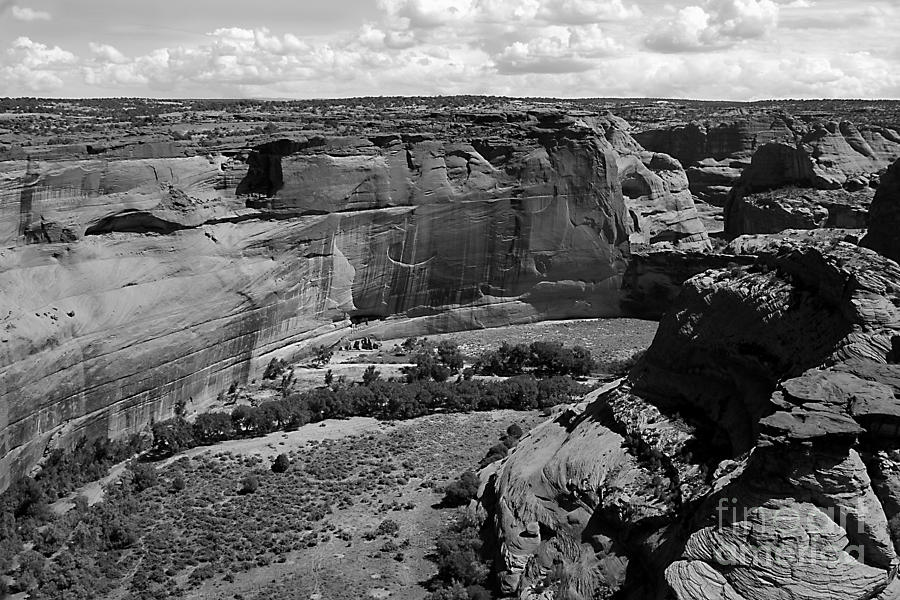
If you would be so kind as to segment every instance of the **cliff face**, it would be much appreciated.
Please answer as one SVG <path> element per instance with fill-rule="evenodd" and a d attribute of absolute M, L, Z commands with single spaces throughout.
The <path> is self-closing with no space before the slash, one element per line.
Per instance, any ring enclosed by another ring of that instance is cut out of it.
<path fill-rule="evenodd" d="M 620 288 L 629 250 L 630 223 L 622 195 L 616 148 L 643 151 L 612 121 L 541 114 L 510 130 L 508 138 L 452 143 L 421 135 L 381 135 L 370 138 L 309 138 L 276 141 L 229 156 L 196 156 L 172 143 L 113 148 L 73 148 L 29 160 L 0 162 L 0 321 L 0 489 L 16 471 L 33 466 L 49 442 L 63 444 L 82 435 L 121 436 L 170 415 L 179 401 L 194 411 L 233 383 L 255 378 L 272 356 L 289 357 L 345 336 L 409 335 L 545 319 L 620 315 Z M 690 242 L 704 244 L 704 237 L 694 232 Z M 655 203 L 667 202 L 662 187 Z"/>
<path fill-rule="evenodd" d="M 900 156 L 900 135 L 890 129 L 874 127 L 859 128 L 848 122 L 837 123 L 831 122 L 814 128 L 805 134 L 795 143 L 771 143 L 760 147 L 730 193 L 725 209 L 725 233 L 732 236 L 760 233 L 774 233 L 788 228 L 805 229 L 820 227 L 862 228 L 866 226 L 866 216 L 879 180 L 878 174 Z"/>
<path fill-rule="evenodd" d="M 862 244 L 896 261 L 900 261 L 900 238 L 896 235 L 900 225 L 900 161 L 896 161 L 882 177 L 868 215 L 868 223 L 869 231 Z"/>
<path fill-rule="evenodd" d="M 900 270 L 895 263 L 853 245 L 823 236 L 796 241 L 776 237 L 744 240 L 730 251 L 753 250 L 753 264 L 708 271 L 691 279 L 661 324 L 652 346 L 626 380 L 590 394 L 585 401 L 531 432 L 488 479 L 482 502 L 496 537 L 498 568 L 507 591 L 523 598 L 549 598 L 564 590 L 572 598 L 701 598 L 889 598 L 896 592 L 898 490 L 896 446 L 900 414 L 894 344 L 900 325 Z"/>
<path fill-rule="evenodd" d="M 735 184 L 754 151 L 764 144 L 776 142 L 793 142 L 804 125 L 785 115 L 775 114 L 771 115 L 756 115 L 715 123 L 702 123 L 696 122 L 670 127 L 646 130 L 635 134 L 636 140 L 650 150 L 671 155 L 685 165 L 692 193 L 705 202 L 721 206 L 725 201 L 731 187 Z"/>

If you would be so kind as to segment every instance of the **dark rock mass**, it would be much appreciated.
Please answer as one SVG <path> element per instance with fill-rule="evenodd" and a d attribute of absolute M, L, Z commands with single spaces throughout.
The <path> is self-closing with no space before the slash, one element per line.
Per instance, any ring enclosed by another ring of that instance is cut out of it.
<path fill-rule="evenodd" d="M 862 240 L 862 245 L 866 246 L 895 261 L 900 262 L 900 214 L 900 161 L 896 161 L 881 178 L 880 184 L 868 214 L 868 235 Z"/>
<path fill-rule="evenodd" d="M 729 251 L 754 254 L 752 264 L 707 271 L 689 280 L 662 322 L 652 346 L 626 379 L 595 392 L 527 435 L 507 460 L 482 474 L 487 482 L 481 502 L 495 535 L 497 564 L 505 591 L 522 598 L 540 598 L 563 591 L 571 598 L 697 599 L 808 598 L 894 598 L 897 590 L 898 494 L 900 415 L 896 398 L 900 380 L 895 349 L 900 323 L 900 266 L 830 234 L 798 235 L 739 239 Z"/>

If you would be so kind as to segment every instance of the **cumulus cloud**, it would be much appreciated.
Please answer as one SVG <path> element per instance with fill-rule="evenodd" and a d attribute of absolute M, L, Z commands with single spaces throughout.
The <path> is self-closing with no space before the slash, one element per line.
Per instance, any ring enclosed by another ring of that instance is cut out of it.
<path fill-rule="evenodd" d="M 892 97 L 900 90 L 899 50 L 891 36 L 860 36 L 858 30 L 832 31 L 825 45 L 817 28 L 784 30 L 780 25 L 786 17 L 833 16 L 839 0 L 681 0 L 660 18 L 644 0 L 379 0 L 380 14 L 366 22 L 349 23 L 347 28 L 306 37 L 287 30 L 241 27 L 215 27 L 190 42 L 165 44 L 149 52 L 135 52 L 123 41 L 114 46 L 98 38 L 80 56 L 60 47 L 22 36 L 0 50 L 0 78 L 8 94 L 133 95 L 227 97 L 251 96 L 324 97 L 389 94 L 472 94 L 588 96 L 654 96 L 739 99 L 774 97 Z M 873 0 L 856 11 L 890 22 L 891 1 Z"/>
<path fill-rule="evenodd" d="M 551 73 L 587 71 L 595 66 L 595 58 L 612 55 L 623 50 L 620 45 L 606 36 L 597 24 L 578 27 L 549 26 L 540 30 L 527 42 L 513 42 L 493 58 L 500 73 Z"/>
<path fill-rule="evenodd" d="M 48 12 L 35 10 L 27 7 L 21 7 L 17 5 L 11 5 L 11 15 L 17 20 L 27 22 L 45 20 L 50 20 L 52 15 Z"/>
<path fill-rule="evenodd" d="M 3 62 L 6 66 L 0 66 L 0 79 L 5 80 L 12 89 L 20 88 L 32 92 L 50 92 L 63 87 L 64 83 L 61 75 L 79 61 L 74 54 L 56 46 L 50 47 L 24 36 L 15 39 L 5 53 Z"/>
<path fill-rule="evenodd" d="M 761 38 L 774 29 L 778 25 L 779 5 L 772 0 L 708 0 L 702 5 L 692 5 L 679 9 L 672 18 L 657 23 L 658 28 L 644 39 L 645 45 L 650 49 L 661 52 L 693 52 L 728 47 L 740 41 Z"/>

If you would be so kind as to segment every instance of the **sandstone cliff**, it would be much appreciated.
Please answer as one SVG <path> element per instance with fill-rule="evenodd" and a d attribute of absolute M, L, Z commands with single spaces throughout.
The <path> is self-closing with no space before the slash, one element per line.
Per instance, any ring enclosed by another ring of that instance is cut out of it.
<path fill-rule="evenodd" d="M 650 129 L 633 134 L 637 141 L 650 150 L 671 155 L 685 165 L 692 193 L 704 202 L 720 206 L 724 204 L 732 186 L 736 183 L 754 151 L 762 145 L 775 142 L 792 142 L 804 131 L 805 125 L 791 117 L 780 113 L 751 115 L 737 119 L 726 119 L 719 122 L 694 122 L 662 128 Z"/>
<path fill-rule="evenodd" d="M 299 356 L 314 344 L 335 342 L 345 336 L 401 336 L 553 318 L 620 315 L 620 289 L 629 251 L 630 222 L 621 191 L 618 149 L 643 152 L 616 121 L 536 113 L 498 138 L 451 142 L 423 134 L 378 135 L 367 138 L 312 137 L 276 140 L 253 149 L 203 157 L 177 144 L 144 144 L 111 148 L 71 147 L 0 164 L 0 383 L 0 489 L 18 469 L 33 466 L 51 439 L 61 444 L 82 435 L 117 436 L 140 430 L 154 419 L 167 418 L 181 401 L 193 412 L 232 384 L 255 378 L 272 356 Z M 677 213 L 690 213 L 684 198 L 671 194 L 649 167 L 640 174 L 655 185 L 654 207 L 669 202 Z M 689 218 L 676 218 L 668 228 L 695 247 L 708 243 Z"/>
<path fill-rule="evenodd" d="M 894 130 L 876 127 L 859 128 L 848 122 L 818 124 L 794 143 L 766 143 L 754 153 L 750 166 L 746 168 L 730 193 L 725 209 L 725 233 L 732 236 L 759 233 L 774 233 L 788 228 L 805 229 L 820 227 L 862 228 L 866 226 L 866 214 L 878 183 L 878 174 L 900 156 L 900 135 Z"/>
<path fill-rule="evenodd" d="M 868 215 L 868 224 L 869 230 L 867 236 L 863 239 L 862 244 L 896 261 L 900 261 L 900 238 L 897 234 L 900 223 L 900 161 L 896 161 L 881 178 L 879 186 Z"/>
<path fill-rule="evenodd" d="M 489 477 L 482 500 L 495 536 L 498 567 L 505 590 L 522 598 L 702 598 L 887 598 L 896 595 L 898 490 L 896 445 L 900 422 L 895 342 L 900 328 L 900 267 L 874 253 L 824 235 L 796 241 L 777 236 L 744 241 L 729 249 L 736 253 L 753 250 L 753 264 L 708 271 L 687 282 L 673 309 L 663 319 L 651 348 L 626 380 L 590 394 L 584 402 L 534 430 Z"/>

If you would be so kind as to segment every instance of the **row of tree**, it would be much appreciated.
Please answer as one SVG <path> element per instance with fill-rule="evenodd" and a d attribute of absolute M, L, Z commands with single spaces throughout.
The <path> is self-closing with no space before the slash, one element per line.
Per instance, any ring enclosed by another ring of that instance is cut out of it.
<path fill-rule="evenodd" d="M 199 414 L 192 424 L 180 417 L 155 423 L 153 427 L 153 456 L 164 457 L 198 445 L 209 445 L 230 439 L 261 436 L 277 431 L 295 429 L 303 425 L 331 418 L 346 418 L 354 416 L 367 416 L 387 420 L 402 420 L 439 412 L 460 412 L 505 409 L 525 410 L 548 407 L 569 402 L 590 390 L 569 377 L 559 376 L 539 380 L 529 374 L 517 376 L 502 381 L 484 380 L 435 381 L 422 379 L 409 381 L 381 380 L 373 370 L 362 382 L 349 385 L 332 385 L 292 394 L 286 398 L 264 402 L 257 406 L 239 405 L 229 413 L 215 412 Z"/>

